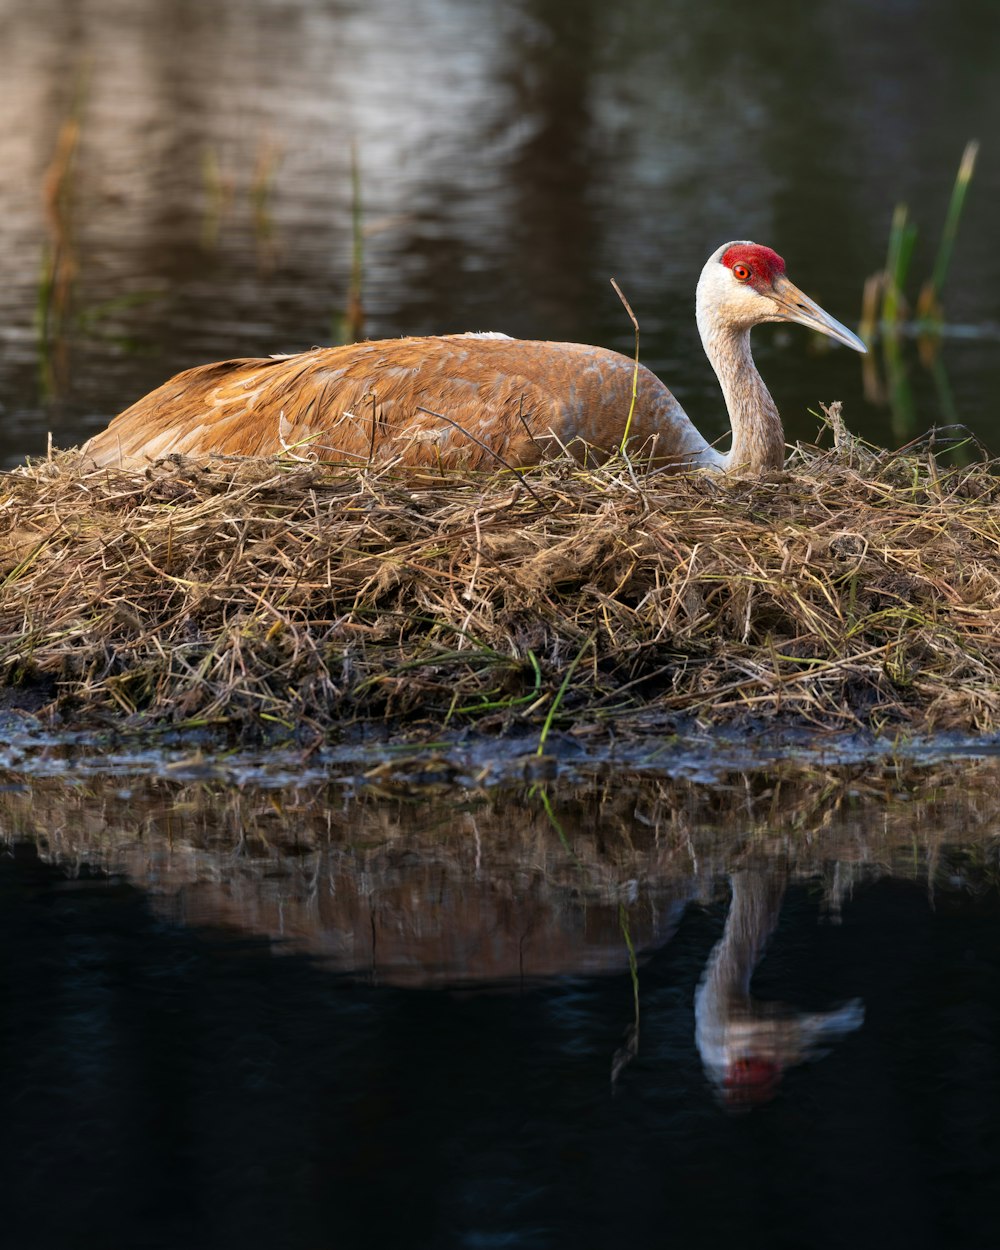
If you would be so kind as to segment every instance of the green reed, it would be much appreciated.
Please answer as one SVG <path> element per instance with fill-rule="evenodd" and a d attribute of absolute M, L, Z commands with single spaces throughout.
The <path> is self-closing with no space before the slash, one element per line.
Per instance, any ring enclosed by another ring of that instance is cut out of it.
<path fill-rule="evenodd" d="M 971 139 L 965 146 L 952 190 L 933 266 L 912 303 L 906 295 L 918 231 L 905 203 L 898 203 L 892 215 L 884 267 L 865 280 L 859 335 L 869 343 L 881 340 L 881 374 L 876 356 L 868 356 L 863 367 L 866 395 L 873 403 L 888 404 L 892 412 L 894 429 L 898 436 L 912 436 L 915 420 L 915 407 L 903 343 L 905 337 L 917 338 L 919 358 L 931 377 L 944 423 L 954 423 L 957 418 L 952 394 L 940 353 L 940 339 L 946 322 L 942 302 L 942 294 L 950 267 L 968 189 L 974 173 L 979 144 Z"/>

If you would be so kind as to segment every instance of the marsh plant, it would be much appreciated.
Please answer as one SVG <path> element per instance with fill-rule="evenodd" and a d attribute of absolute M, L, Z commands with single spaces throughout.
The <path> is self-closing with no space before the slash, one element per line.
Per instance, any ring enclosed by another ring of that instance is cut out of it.
<path fill-rule="evenodd" d="M 914 406 L 903 342 L 907 339 L 916 339 L 919 360 L 932 377 L 943 424 L 957 424 L 958 418 L 942 357 L 941 344 L 948 327 L 942 300 L 968 190 L 974 173 L 979 145 L 973 139 L 966 144 L 952 190 L 933 266 L 912 301 L 906 293 L 912 289 L 910 268 L 919 231 L 905 203 L 898 203 L 892 215 L 885 266 L 868 277 L 864 287 L 860 335 L 868 344 L 881 343 L 881 373 L 878 354 L 871 352 L 864 360 L 865 395 L 871 402 L 889 405 L 893 415 L 894 431 L 901 438 L 914 433 Z"/>

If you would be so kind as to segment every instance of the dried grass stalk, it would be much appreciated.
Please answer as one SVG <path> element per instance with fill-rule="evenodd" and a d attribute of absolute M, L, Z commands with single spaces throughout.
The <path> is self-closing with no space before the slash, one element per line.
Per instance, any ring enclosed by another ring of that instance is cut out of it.
<path fill-rule="evenodd" d="M 830 453 L 800 448 L 787 470 L 756 479 L 638 472 L 621 461 L 592 470 L 567 459 L 531 470 L 531 491 L 513 474 L 433 476 L 400 470 L 360 471 L 293 461 L 160 462 L 142 474 L 90 469 L 72 452 L 2 475 L 0 659 L 7 686 L 52 687 L 52 713 L 92 724 L 116 717 L 183 725 L 223 724 L 244 734 L 276 728 L 326 734 L 356 720 L 401 718 L 433 728 L 472 722 L 486 732 L 543 724 L 571 664 L 578 662 L 558 707 L 557 722 L 587 733 L 615 725 L 647 730 L 693 716 L 706 723 L 792 715 L 823 727 L 854 725 L 992 731 L 1000 727 L 1000 481 L 990 463 L 946 470 L 926 455 L 876 453 L 847 437 Z"/>

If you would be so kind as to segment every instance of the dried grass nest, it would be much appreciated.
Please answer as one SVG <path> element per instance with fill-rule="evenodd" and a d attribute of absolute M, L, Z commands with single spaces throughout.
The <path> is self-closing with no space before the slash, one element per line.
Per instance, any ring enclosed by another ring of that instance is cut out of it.
<path fill-rule="evenodd" d="M 797 448 L 785 469 L 762 478 L 647 472 L 621 459 L 593 470 L 567 459 L 518 473 L 435 475 L 389 467 L 350 469 L 292 460 L 191 462 L 171 458 L 140 472 L 94 470 L 75 453 L 61 453 L 2 475 L 0 653 L 4 685 L 45 691 L 49 712 L 65 724 L 226 725 L 244 736 L 276 731 L 328 735 L 353 722 L 389 719 L 434 732 L 471 724 L 483 731 L 668 729 L 693 718 L 706 725 L 791 717 L 823 727 L 992 732 L 1000 726 L 1000 478 L 991 462 L 946 469 L 928 453 L 880 454 L 850 439 L 833 451 Z"/>

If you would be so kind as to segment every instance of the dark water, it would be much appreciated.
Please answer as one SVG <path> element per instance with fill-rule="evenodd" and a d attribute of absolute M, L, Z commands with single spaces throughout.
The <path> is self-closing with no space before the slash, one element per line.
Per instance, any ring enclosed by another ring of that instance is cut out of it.
<path fill-rule="evenodd" d="M 727 419 L 693 327 L 693 288 L 704 258 L 723 239 L 749 237 L 777 247 L 795 279 L 844 322 L 857 323 L 863 279 L 882 265 L 893 205 L 905 201 L 920 229 L 909 286 L 911 299 L 931 268 L 951 183 L 966 139 L 984 142 L 944 297 L 949 333 L 932 370 L 904 343 L 910 396 L 897 384 L 894 407 L 866 397 L 858 358 L 793 328 L 758 330 L 756 352 L 794 437 L 813 437 L 817 402 L 843 399 L 850 424 L 877 441 L 897 445 L 942 420 L 964 420 L 996 451 L 1000 442 L 993 396 L 1000 384 L 1000 253 L 993 244 L 1000 179 L 1000 8 L 991 0 L 821 0 L 806 7 L 761 0 L 596 3 L 592 0 L 420 0 L 254 0 L 250 3 L 110 0 L 0 0 L 4 72 L 0 81 L 0 255 L 0 395 L 3 459 L 78 441 L 176 369 L 207 360 L 298 349 L 331 340 L 347 298 L 351 260 L 351 143 L 361 167 L 366 333 L 373 336 L 493 328 L 519 335 L 592 341 L 632 350 L 631 328 L 608 282 L 620 281 L 642 322 L 643 359 L 662 374 L 707 433 L 722 434 Z M 79 142 L 61 185 L 51 180 L 60 127 L 75 119 Z M 41 339 L 36 323 L 46 248 L 59 279 Z"/>
<path fill-rule="evenodd" d="M 265 789 L 152 779 L 48 780 L 10 773 L 0 797 L 0 979 L 2 983 L 0 1156 L 5 1176 L 4 1246 L 417 1247 L 674 1245 L 987 1247 L 994 1245 L 1000 1099 L 1000 909 L 996 762 L 913 770 L 863 768 L 724 774 L 715 785 L 628 776 L 491 790 L 356 792 L 322 785 Z M 710 1067 L 713 1044 L 745 1058 L 721 1081 Z M 750 991 L 712 985 L 754 973 Z"/>

